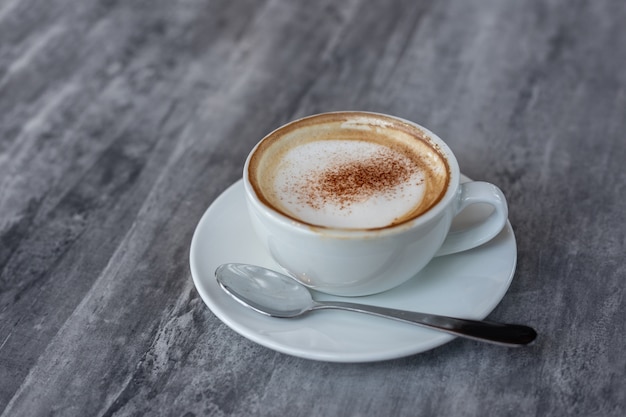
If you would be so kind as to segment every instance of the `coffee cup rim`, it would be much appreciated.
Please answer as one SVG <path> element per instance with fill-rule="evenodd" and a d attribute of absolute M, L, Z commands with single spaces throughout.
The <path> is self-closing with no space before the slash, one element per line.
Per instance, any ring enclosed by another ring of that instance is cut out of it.
<path fill-rule="evenodd" d="M 298 118 L 275 129 L 263 137 L 253 148 L 249 153 L 244 164 L 243 175 L 245 193 L 251 203 L 276 222 L 301 233 L 307 234 L 346 238 L 360 238 L 384 235 L 393 235 L 429 222 L 441 214 L 456 196 L 460 182 L 460 171 L 456 157 L 446 143 L 436 134 L 419 124 L 400 117 L 377 112 L 350 110 L 318 113 Z M 414 217 L 393 225 L 371 228 L 345 228 L 316 225 L 310 224 L 284 214 L 263 202 L 252 185 L 249 176 L 249 168 L 252 157 L 263 142 L 277 132 L 307 120 L 327 115 L 341 115 L 339 114 L 390 118 L 407 124 L 422 131 L 426 136 L 436 144 L 438 149 L 446 160 L 449 178 L 446 191 L 438 201 L 424 212 Z"/>

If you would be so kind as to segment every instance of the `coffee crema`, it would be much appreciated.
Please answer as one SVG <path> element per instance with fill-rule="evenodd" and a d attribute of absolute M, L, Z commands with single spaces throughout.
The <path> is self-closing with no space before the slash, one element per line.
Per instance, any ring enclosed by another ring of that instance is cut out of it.
<path fill-rule="evenodd" d="M 351 229 L 378 229 L 394 226 L 415 218 L 427 211 L 441 199 L 447 190 L 450 174 L 446 159 L 423 131 L 415 126 L 386 116 L 355 112 L 322 114 L 299 120 L 276 130 L 263 139 L 250 158 L 248 172 L 250 183 L 263 203 L 286 216 L 311 226 Z"/>

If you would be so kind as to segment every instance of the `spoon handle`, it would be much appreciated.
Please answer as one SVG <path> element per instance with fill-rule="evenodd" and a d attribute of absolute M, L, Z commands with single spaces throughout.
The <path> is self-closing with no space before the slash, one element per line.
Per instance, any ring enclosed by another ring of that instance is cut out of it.
<path fill-rule="evenodd" d="M 476 340 L 507 346 L 518 346 L 525 345 L 533 341 L 537 335 L 536 331 L 529 326 L 463 319 L 437 315 L 393 309 L 383 307 L 336 301 L 316 301 L 312 309 L 338 309 L 364 313 L 397 320 L 449 333 L 454 335 Z"/>

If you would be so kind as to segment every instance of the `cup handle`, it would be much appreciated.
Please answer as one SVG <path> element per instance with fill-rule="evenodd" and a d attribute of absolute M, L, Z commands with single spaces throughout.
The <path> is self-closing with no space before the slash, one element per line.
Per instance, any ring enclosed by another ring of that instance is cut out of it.
<path fill-rule="evenodd" d="M 472 204 L 481 203 L 485 203 L 492 206 L 494 210 L 485 220 L 473 226 L 462 230 L 450 232 L 444 241 L 441 247 L 435 256 L 441 256 L 463 251 L 476 247 L 483 244 L 497 236 L 503 228 L 508 218 L 508 208 L 505 197 L 500 189 L 494 185 L 486 182 L 477 181 L 464 183 L 460 185 L 460 194 L 459 203 L 456 211 L 455 216 L 459 214 L 463 209 Z"/>

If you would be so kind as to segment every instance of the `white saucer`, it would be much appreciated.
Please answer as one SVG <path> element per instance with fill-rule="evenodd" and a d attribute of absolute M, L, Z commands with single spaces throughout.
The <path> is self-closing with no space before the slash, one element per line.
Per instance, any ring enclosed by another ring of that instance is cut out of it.
<path fill-rule="evenodd" d="M 281 319 L 264 316 L 243 306 L 222 291 L 215 280 L 214 271 L 221 263 L 236 262 L 254 264 L 274 269 L 281 270 L 265 251 L 256 238 L 248 219 L 242 180 L 227 189 L 206 211 L 195 230 L 190 249 L 190 266 L 195 285 L 204 302 L 219 319 L 239 334 L 270 349 L 308 359 L 338 362 L 362 362 L 392 359 L 422 352 L 441 345 L 453 339 L 450 335 L 391 320 L 345 311 L 323 310 L 295 319 Z M 511 225 L 507 223 L 505 229 L 492 241 L 476 249 L 435 259 L 413 279 L 399 287 L 384 293 L 352 299 L 358 302 L 409 310 L 427 312 L 474 319 L 483 319 L 493 310 L 503 297 L 512 280 L 516 263 L 516 243 Z M 489 213 L 489 208 L 475 205 L 462 212 L 455 221 L 454 227 L 459 227 Z M 325 294 L 314 294 L 317 299 L 339 299 Z"/>

